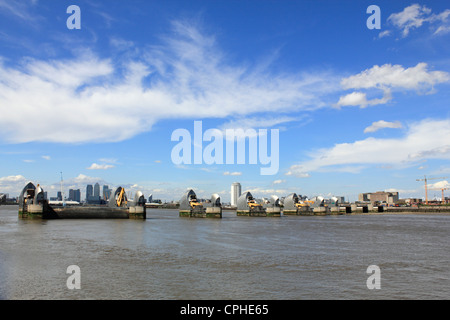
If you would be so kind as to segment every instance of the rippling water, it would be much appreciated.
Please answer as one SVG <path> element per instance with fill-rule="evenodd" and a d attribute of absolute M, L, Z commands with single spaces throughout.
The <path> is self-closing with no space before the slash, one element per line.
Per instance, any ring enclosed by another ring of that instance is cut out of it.
<path fill-rule="evenodd" d="M 256 299 L 283 300 L 300 299 L 448 299 L 450 295 L 450 216 L 398 215 L 365 215 L 310 217 L 285 216 L 280 218 L 237 217 L 235 212 L 224 212 L 223 219 L 193 219 L 179 218 L 176 210 L 148 210 L 146 221 L 126 220 L 76 220 L 30 221 L 17 219 L 17 207 L 2 206 L 0 210 L 0 299 Z M 69 290 L 66 285 L 67 277 L 66 270 L 69 265 L 78 265 L 81 269 L 81 290 Z M 365 273 L 369 265 L 378 265 L 381 270 L 381 290 L 369 290 L 365 284 L 369 275 Z"/>

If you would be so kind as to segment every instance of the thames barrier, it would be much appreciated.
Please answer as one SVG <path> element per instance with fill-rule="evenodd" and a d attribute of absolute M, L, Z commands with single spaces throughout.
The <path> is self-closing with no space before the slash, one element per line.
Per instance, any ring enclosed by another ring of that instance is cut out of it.
<path fill-rule="evenodd" d="M 61 204 L 63 205 L 53 205 L 45 198 L 43 189 L 39 184 L 36 186 L 30 182 L 23 189 L 19 196 L 19 217 L 22 219 L 34 219 L 38 218 L 43 219 L 127 219 L 131 218 L 140 219 L 146 219 L 145 197 L 139 190 L 136 194 L 133 200 L 129 202 L 124 188 L 118 187 L 111 196 L 107 205 L 100 206 L 86 205 L 74 205 L 76 206 Z"/>
<path fill-rule="evenodd" d="M 222 218 L 222 206 L 220 196 L 217 194 L 213 194 L 210 200 L 203 203 L 199 202 L 195 193 L 192 189 L 189 189 L 183 196 L 180 201 L 179 208 L 179 217 L 204 218 Z"/>
<path fill-rule="evenodd" d="M 258 217 L 305 216 L 319 216 L 380 213 L 450 213 L 450 207 L 442 207 L 438 206 L 430 207 L 388 207 L 381 205 L 375 205 L 371 203 L 349 203 L 341 202 L 339 198 L 335 197 L 328 199 L 318 196 L 310 198 L 295 193 L 291 193 L 283 198 L 273 195 L 269 198 L 256 199 L 250 191 L 246 191 L 238 196 L 235 207 L 223 205 L 220 195 L 216 193 L 211 195 L 211 199 L 199 199 L 193 189 L 188 189 L 174 207 L 179 209 L 179 218 L 208 218 L 221 219 L 223 210 L 235 210 L 237 216 Z M 85 204 L 65 202 L 53 203 L 47 200 L 43 189 L 40 185 L 29 182 L 23 189 L 18 198 L 19 212 L 19 218 L 24 219 L 138 219 L 146 220 L 147 216 L 147 208 L 152 208 L 152 203 L 147 203 L 144 194 L 140 191 L 136 192 L 133 199 L 128 199 L 125 189 L 121 187 L 116 188 L 106 203 L 102 205 Z"/>

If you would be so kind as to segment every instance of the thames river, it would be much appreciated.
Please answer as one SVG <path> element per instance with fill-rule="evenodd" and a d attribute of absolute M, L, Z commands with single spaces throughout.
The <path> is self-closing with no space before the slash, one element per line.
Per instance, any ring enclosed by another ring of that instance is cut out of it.
<path fill-rule="evenodd" d="M 18 220 L 17 206 L 1 206 L 0 211 L 0 299 L 72 299 L 221 300 L 234 299 L 257 300 L 338 299 L 448 299 L 450 295 L 450 215 L 353 215 L 314 217 L 285 216 L 276 218 L 237 217 L 235 212 L 225 211 L 222 219 L 199 219 L 179 218 L 176 210 L 147 209 L 147 220 Z M 76 264 L 80 269 L 81 290 L 69 290 L 66 284 L 68 278 L 67 267 Z M 377 265 L 381 272 L 381 289 L 369 290 L 367 286 L 367 267 Z"/>

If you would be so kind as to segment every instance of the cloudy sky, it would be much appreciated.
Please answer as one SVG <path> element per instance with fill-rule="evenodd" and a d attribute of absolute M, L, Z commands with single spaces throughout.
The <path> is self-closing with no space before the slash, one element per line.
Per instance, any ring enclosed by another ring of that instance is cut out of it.
<path fill-rule="evenodd" d="M 80 188 L 84 194 L 86 184 L 98 182 L 112 187 L 123 186 L 131 193 L 138 190 L 164 200 L 178 200 L 186 188 L 193 187 L 200 197 L 218 193 L 229 202 L 231 183 L 238 181 L 258 198 L 275 194 L 281 197 L 293 192 L 312 197 L 338 195 L 354 200 L 360 192 L 399 191 L 401 197 L 424 196 L 423 183 L 415 180 L 425 176 L 433 178 L 431 188 L 449 187 L 450 175 L 450 6 L 447 1 L 378 1 L 381 29 L 369 29 L 366 24 L 372 13 L 366 12 L 372 1 L 349 0 L 337 1 L 200 0 L 186 1 L 0 0 L 0 192 L 16 195 L 28 181 L 39 182 L 52 197 L 58 191 L 62 172 L 65 189 Z M 202 121 L 203 130 L 250 129 L 279 129 L 279 171 L 273 175 L 261 175 L 261 162 L 254 164 L 175 164 L 170 156 L 177 142 L 170 140 L 175 129 L 186 129 L 194 135 L 194 121 Z M 68 29 L 67 21 L 74 12 L 66 10 L 75 3 L 81 10 L 80 29 Z M 441 190 L 429 192 L 429 197 L 440 197 Z"/>

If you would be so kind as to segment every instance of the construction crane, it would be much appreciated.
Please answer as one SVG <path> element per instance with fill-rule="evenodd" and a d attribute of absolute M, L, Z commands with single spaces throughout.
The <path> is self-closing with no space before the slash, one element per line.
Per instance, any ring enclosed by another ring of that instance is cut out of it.
<path fill-rule="evenodd" d="M 416 179 L 416 181 L 424 181 L 425 185 L 425 199 L 427 206 L 428 204 L 428 188 L 427 184 L 428 180 L 445 179 L 449 177 L 443 177 L 431 178 L 427 178 L 425 174 L 424 179 Z"/>
<path fill-rule="evenodd" d="M 441 190 L 442 192 L 442 204 L 443 204 L 447 203 L 445 202 L 444 193 L 445 190 L 448 190 L 448 188 L 437 188 L 435 189 L 428 189 L 431 190 Z"/>

